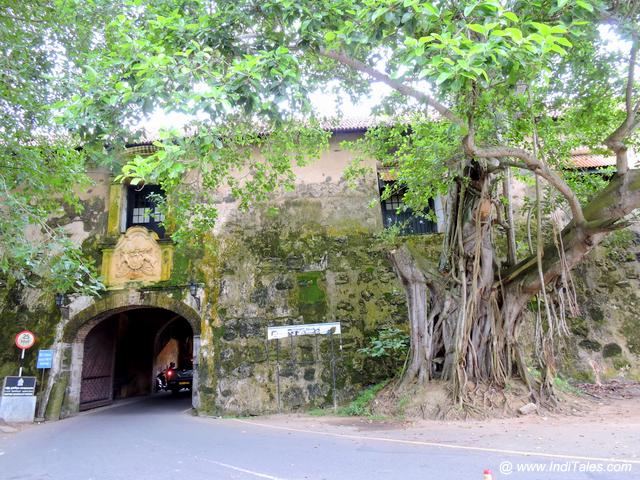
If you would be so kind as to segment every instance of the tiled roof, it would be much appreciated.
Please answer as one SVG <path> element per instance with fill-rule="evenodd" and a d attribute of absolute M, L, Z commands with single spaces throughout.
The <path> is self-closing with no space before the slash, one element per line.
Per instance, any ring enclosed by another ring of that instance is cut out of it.
<path fill-rule="evenodd" d="M 616 166 L 616 158 L 612 156 L 608 156 L 592 153 L 588 148 L 580 148 L 573 151 L 571 155 L 572 162 L 575 168 L 598 168 L 612 166 Z"/>
<path fill-rule="evenodd" d="M 327 130 L 334 132 L 348 132 L 365 131 L 371 128 L 387 125 L 392 125 L 395 121 L 388 117 L 345 117 L 333 120 L 329 119 L 321 122 L 322 127 Z"/>
<path fill-rule="evenodd" d="M 395 121 L 388 117 L 374 117 L 369 116 L 365 117 L 345 117 L 334 119 L 326 119 L 319 122 L 323 129 L 336 133 L 363 132 L 371 128 L 384 125 L 392 125 Z M 144 155 L 153 153 L 156 147 L 152 144 L 159 136 L 159 132 L 147 132 L 144 140 L 126 145 L 126 154 L 131 155 Z"/>
<path fill-rule="evenodd" d="M 363 132 L 374 127 L 393 124 L 394 120 L 388 117 L 379 117 L 365 116 L 363 117 L 344 117 L 336 119 L 327 119 L 320 123 L 324 129 L 336 133 Z M 596 154 L 592 153 L 588 148 L 583 147 L 573 150 L 571 156 L 572 162 L 575 168 L 582 169 L 599 168 L 617 165 L 615 157 Z M 153 145 L 153 141 L 143 141 L 143 142 L 127 145 L 126 152 L 127 155 L 148 155 L 154 152 L 157 148 Z"/>

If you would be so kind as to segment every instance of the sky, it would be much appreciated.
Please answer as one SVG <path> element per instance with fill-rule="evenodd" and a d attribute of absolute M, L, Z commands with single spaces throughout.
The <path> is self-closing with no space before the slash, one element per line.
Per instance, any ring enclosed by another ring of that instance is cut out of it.
<path fill-rule="evenodd" d="M 351 118 L 358 118 L 367 117 L 371 115 L 372 108 L 376 105 L 387 95 L 391 92 L 390 88 L 383 84 L 377 82 L 372 85 L 372 92 L 369 97 L 360 99 L 360 102 L 354 104 L 347 95 L 341 96 L 342 100 L 340 111 L 344 117 Z M 165 112 L 158 110 L 150 116 L 148 120 L 142 123 L 149 134 L 154 134 L 162 129 L 176 128 L 180 129 L 186 125 L 192 117 L 185 114 L 174 112 Z M 311 95 L 311 101 L 319 116 L 331 118 L 338 116 L 338 112 L 335 102 L 335 95 L 319 91 L 317 91 Z"/>

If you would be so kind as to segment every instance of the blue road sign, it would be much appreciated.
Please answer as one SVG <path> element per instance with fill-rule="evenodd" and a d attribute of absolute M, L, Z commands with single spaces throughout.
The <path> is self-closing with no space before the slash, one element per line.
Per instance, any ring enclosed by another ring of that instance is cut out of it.
<path fill-rule="evenodd" d="M 39 350 L 37 360 L 37 369 L 48 369 L 52 368 L 54 350 Z"/>

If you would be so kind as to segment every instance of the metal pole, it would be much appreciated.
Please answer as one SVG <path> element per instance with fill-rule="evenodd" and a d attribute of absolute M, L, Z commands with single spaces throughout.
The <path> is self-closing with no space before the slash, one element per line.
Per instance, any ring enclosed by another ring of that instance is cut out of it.
<path fill-rule="evenodd" d="M 294 345 L 294 336 L 291 332 L 289 335 L 290 343 L 290 350 L 291 362 L 294 363 L 296 362 L 296 355 Z"/>
<path fill-rule="evenodd" d="M 277 337 L 276 342 L 276 386 L 277 404 L 277 408 L 279 413 L 281 412 L 280 395 L 280 380 L 279 357 L 279 340 Z"/>
<path fill-rule="evenodd" d="M 335 360 L 334 344 L 333 337 L 333 332 L 330 332 L 330 337 L 331 359 L 332 379 L 333 401 L 333 407 L 335 412 L 337 410 L 337 406 L 336 383 Z"/>
<path fill-rule="evenodd" d="M 19 375 L 17 376 L 22 377 L 24 359 L 25 357 L 25 349 L 22 349 L 21 353 L 19 371 Z"/>

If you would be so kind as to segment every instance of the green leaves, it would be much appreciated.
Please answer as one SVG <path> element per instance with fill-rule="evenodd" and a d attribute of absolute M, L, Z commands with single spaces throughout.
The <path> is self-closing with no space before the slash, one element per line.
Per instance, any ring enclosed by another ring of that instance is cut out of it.
<path fill-rule="evenodd" d="M 466 26 L 471 30 L 481 34 L 486 35 L 486 34 L 489 29 L 483 25 L 471 23 Z"/>
<path fill-rule="evenodd" d="M 508 19 L 515 23 L 518 23 L 519 21 L 519 17 L 514 13 L 507 11 L 506 11 L 502 13 L 502 15 L 503 17 Z"/>
<path fill-rule="evenodd" d="M 450 93 L 464 91 L 473 81 L 486 88 L 506 72 L 511 79 L 518 72 L 533 78 L 539 75 L 539 71 L 534 73 L 530 67 L 540 68 L 558 54 L 565 55 L 572 44 L 567 38 L 568 29 L 556 20 L 544 23 L 544 14 L 534 8 L 529 9 L 523 8 L 517 13 L 506 10 L 499 2 L 489 1 L 464 3 L 464 18 L 456 17 L 456 11 L 440 6 L 436 15 L 443 20 L 439 23 L 431 22 L 431 15 L 422 15 L 414 8 L 410 12 L 411 24 L 401 27 L 394 25 L 393 31 L 384 29 L 384 44 L 396 52 L 395 60 L 403 65 L 402 78 L 406 81 L 412 77 L 406 73 L 413 68 L 418 79 L 428 79 L 443 92 Z M 361 21 L 353 32 L 361 32 L 368 28 Z M 392 45 L 395 38 L 402 39 L 402 45 Z M 386 4 L 378 9 L 396 8 Z M 416 7 L 410 1 L 405 7 Z M 365 18 L 368 14 L 364 12 L 359 17 Z M 344 37 L 350 32 L 342 32 Z M 445 63 L 444 58 L 451 61 Z"/>
<path fill-rule="evenodd" d="M 576 0 L 576 5 L 585 10 L 589 12 L 593 12 L 595 10 L 594 9 L 593 5 L 589 2 L 585 0 Z"/>
<path fill-rule="evenodd" d="M 92 264 L 81 251 L 79 243 L 70 241 L 69 231 L 61 226 L 82 214 L 85 205 L 76 194 L 92 185 L 86 173 L 87 163 L 90 158 L 87 151 L 78 149 L 79 141 L 55 118 L 77 91 L 76 84 L 80 71 L 81 60 L 94 34 L 93 27 L 100 28 L 106 8 L 103 4 L 91 9 L 91 22 L 87 18 L 87 10 L 82 2 L 63 2 L 49 2 L 45 5 L 29 2 L 13 2 L 0 19 L 0 43 L 4 56 L 0 64 L 0 141 L 3 146 L 0 153 L 0 284 L 36 288 L 41 291 L 97 293 L 102 287 Z M 83 73 L 96 82 L 100 72 L 88 67 Z"/>
<path fill-rule="evenodd" d="M 371 339 L 369 346 L 359 349 L 358 352 L 365 355 L 375 358 L 386 357 L 395 357 L 400 360 L 406 355 L 409 345 L 409 337 L 407 333 L 397 328 L 381 329 L 377 336 Z"/>

